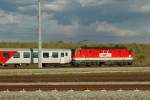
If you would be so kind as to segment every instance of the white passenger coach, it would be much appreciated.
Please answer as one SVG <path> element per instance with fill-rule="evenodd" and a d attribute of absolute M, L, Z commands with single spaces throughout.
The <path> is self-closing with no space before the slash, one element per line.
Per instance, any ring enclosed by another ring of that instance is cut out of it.
<path fill-rule="evenodd" d="M 5 58 L 9 58 L 8 59 L 5 63 L 6 64 L 27 64 L 36 63 L 34 64 L 38 63 L 38 49 L 2 49 L 0 50 L 1 52 L 4 51 L 3 53 L 3 57 Z M 45 64 L 65 64 L 70 63 L 72 59 L 71 56 L 71 50 L 69 49 L 42 49 L 42 63 Z M 15 52 L 12 56 L 11 53 L 9 52 Z M 10 54 L 11 56 L 10 58 Z"/>

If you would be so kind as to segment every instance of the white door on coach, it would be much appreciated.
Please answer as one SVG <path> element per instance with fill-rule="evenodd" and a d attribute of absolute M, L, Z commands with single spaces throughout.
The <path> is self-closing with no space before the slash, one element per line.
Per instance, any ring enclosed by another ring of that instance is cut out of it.
<path fill-rule="evenodd" d="M 66 53 L 62 52 L 60 54 L 60 63 L 63 64 L 65 63 L 65 54 Z"/>

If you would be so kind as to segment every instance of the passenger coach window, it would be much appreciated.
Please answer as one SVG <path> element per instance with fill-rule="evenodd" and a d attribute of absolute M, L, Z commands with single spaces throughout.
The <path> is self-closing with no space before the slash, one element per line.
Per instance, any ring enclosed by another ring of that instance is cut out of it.
<path fill-rule="evenodd" d="M 68 56 L 68 53 L 66 51 L 66 56 Z"/>
<path fill-rule="evenodd" d="M 61 57 L 64 57 L 64 53 L 61 53 Z"/>
<path fill-rule="evenodd" d="M 53 52 L 52 55 L 53 58 L 58 58 L 58 53 L 57 52 Z"/>
<path fill-rule="evenodd" d="M 9 54 L 10 53 L 7 52 L 3 53 L 3 58 L 9 58 Z"/>
<path fill-rule="evenodd" d="M 43 58 L 49 58 L 49 53 L 43 53 Z"/>
<path fill-rule="evenodd" d="M 15 53 L 13 58 L 20 58 L 20 54 L 21 53 L 17 52 Z"/>
<path fill-rule="evenodd" d="M 30 53 L 28 52 L 24 52 L 23 57 L 26 58 L 30 58 Z"/>

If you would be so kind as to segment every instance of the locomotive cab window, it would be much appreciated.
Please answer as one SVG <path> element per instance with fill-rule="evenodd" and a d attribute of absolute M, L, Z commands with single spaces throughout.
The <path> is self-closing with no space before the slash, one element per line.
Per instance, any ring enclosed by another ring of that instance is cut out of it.
<path fill-rule="evenodd" d="M 58 52 L 53 52 L 52 55 L 53 58 L 58 58 Z"/>
<path fill-rule="evenodd" d="M 21 53 L 17 52 L 15 53 L 13 58 L 20 58 L 20 54 Z"/>
<path fill-rule="evenodd" d="M 133 51 L 129 50 L 129 54 L 132 54 L 132 52 Z"/>
<path fill-rule="evenodd" d="M 43 53 L 43 58 L 49 58 L 49 54 L 50 53 L 47 52 Z"/>
<path fill-rule="evenodd" d="M 30 53 L 28 52 L 24 52 L 23 57 L 26 58 L 30 58 Z"/>
<path fill-rule="evenodd" d="M 111 49 L 110 51 L 109 49 L 108 53 L 112 53 Z"/>
<path fill-rule="evenodd" d="M 3 58 L 9 58 L 9 54 L 10 53 L 7 52 L 3 53 Z"/>

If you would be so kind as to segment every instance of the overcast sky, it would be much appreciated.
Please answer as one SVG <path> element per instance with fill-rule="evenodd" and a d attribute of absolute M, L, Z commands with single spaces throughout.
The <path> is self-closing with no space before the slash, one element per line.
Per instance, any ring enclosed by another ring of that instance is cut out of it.
<path fill-rule="evenodd" d="M 42 31 L 43 41 L 57 41 L 61 40 L 66 41 L 80 41 L 85 40 L 97 42 L 109 42 L 114 43 L 126 42 L 133 43 L 131 42 L 144 43 L 150 43 L 150 0 L 41 0 L 42 6 L 42 24 L 43 26 Z M 38 0 L 0 0 L 0 41 L 37 41 L 37 34 L 38 36 L 37 29 L 37 8 Z"/>

